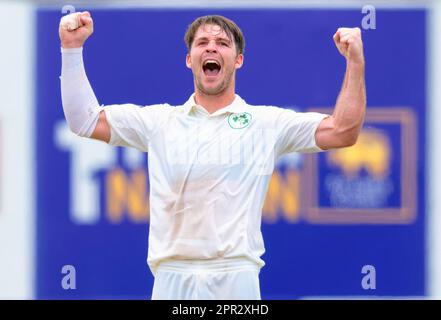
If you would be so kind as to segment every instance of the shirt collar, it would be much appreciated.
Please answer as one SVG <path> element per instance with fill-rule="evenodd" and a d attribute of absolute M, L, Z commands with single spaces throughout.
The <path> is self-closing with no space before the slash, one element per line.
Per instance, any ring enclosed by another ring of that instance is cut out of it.
<path fill-rule="evenodd" d="M 248 111 L 246 102 L 242 99 L 239 95 L 235 94 L 235 98 L 231 104 L 218 110 L 212 114 L 210 115 L 220 115 L 226 113 L 240 113 Z M 195 101 L 194 96 L 194 92 L 183 106 L 184 108 L 184 113 L 188 115 L 197 105 Z"/>

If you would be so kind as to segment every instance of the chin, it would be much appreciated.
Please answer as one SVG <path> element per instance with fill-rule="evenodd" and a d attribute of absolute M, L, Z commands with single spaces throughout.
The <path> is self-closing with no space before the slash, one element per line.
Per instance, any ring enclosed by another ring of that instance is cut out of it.
<path fill-rule="evenodd" d="M 220 84 L 214 85 L 205 85 L 201 84 L 199 87 L 199 90 L 203 93 L 207 95 L 218 95 L 225 91 L 226 87 L 221 83 Z"/>
<path fill-rule="evenodd" d="M 215 87 L 211 88 L 203 87 L 201 91 L 205 94 L 208 95 L 218 95 L 225 91 L 225 88 L 219 87 Z"/>

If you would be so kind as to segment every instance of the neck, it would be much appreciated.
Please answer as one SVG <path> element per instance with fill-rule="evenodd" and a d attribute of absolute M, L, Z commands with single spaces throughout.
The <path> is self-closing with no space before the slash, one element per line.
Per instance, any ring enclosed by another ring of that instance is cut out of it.
<path fill-rule="evenodd" d="M 229 105 L 234 101 L 235 97 L 234 87 L 232 87 L 216 95 L 208 95 L 195 88 L 195 95 L 194 97 L 197 104 L 202 106 L 206 109 L 209 114 L 213 113 Z"/>

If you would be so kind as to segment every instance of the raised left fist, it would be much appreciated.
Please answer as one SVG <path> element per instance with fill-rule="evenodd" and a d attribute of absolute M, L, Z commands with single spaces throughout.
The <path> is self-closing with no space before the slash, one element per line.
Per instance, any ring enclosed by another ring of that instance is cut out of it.
<path fill-rule="evenodd" d="M 361 30 L 358 28 L 339 28 L 334 35 L 333 38 L 337 48 L 342 55 L 347 59 L 347 61 L 359 63 L 364 63 L 363 46 L 361 35 Z"/>

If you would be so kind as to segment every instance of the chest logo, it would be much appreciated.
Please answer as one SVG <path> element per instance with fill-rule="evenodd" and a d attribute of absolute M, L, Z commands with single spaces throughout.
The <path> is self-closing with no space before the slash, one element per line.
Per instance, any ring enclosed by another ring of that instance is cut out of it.
<path fill-rule="evenodd" d="M 231 128 L 236 129 L 241 129 L 247 127 L 251 122 L 252 117 L 250 113 L 246 112 L 242 112 L 244 113 L 236 113 L 230 114 L 228 118 L 228 122 Z"/>

